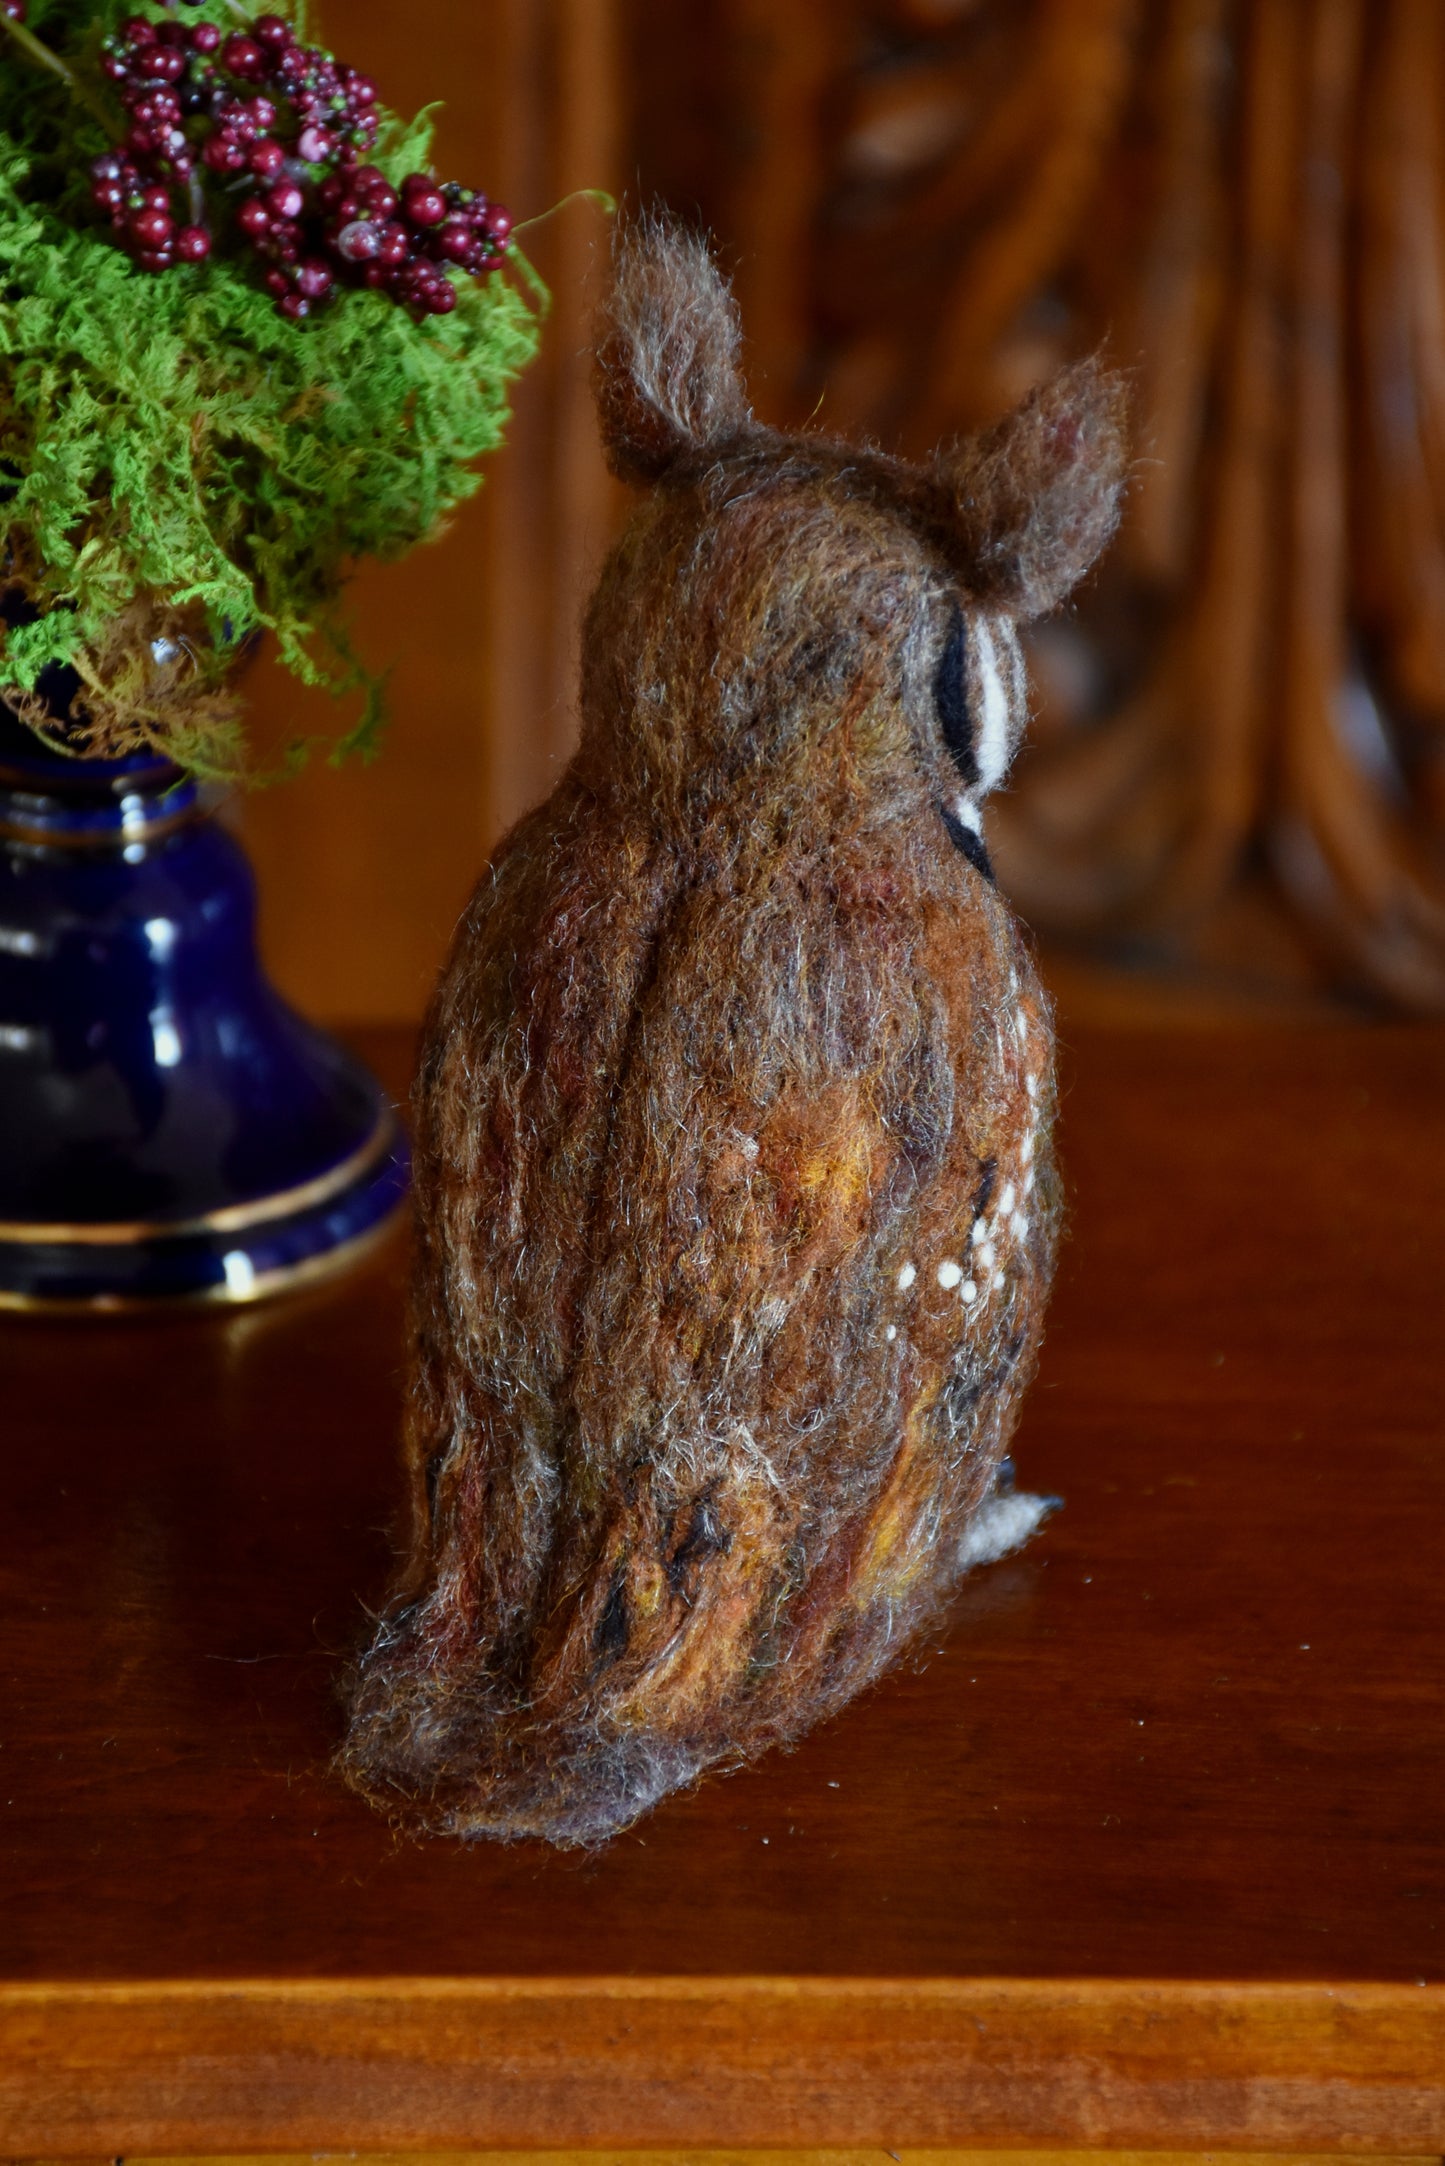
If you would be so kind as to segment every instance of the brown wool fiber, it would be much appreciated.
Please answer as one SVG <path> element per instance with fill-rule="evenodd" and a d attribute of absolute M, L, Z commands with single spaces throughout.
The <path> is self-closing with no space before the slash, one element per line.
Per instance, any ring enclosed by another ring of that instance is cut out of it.
<path fill-rule="evenodd" d="M 596 349 L 598 410 L 613 470 L 649 488 L 603 571 L 585 623 L 581 747 L 551 797 L 503 842 L 461 922 L 430 1018 L 416 1095 L 418 1243 L 408 1437 L 414 1528 L 403 1583 L 355 1677 L 343 1772 L 393 1818 L 451 1834 L 593 1845 L 700 1775 L 797 1737 L 879 1675 L 937 1616 L 965 1569 L 1026 1539 L 1045 1507 L 1000 1482 L 1000 1465 L 1036 1357 L 1056 1238 L 1049 1008 L 979 840 L 978 803 L 1001 777 L 1026 717 L 1016 621 L 1059 603 L 1113 531 L 1123 462 L 1118 384 L 1088 365 L 1070 371 L 989 436 L 920 469 L 812 435 L 783 436 L 752 422 L 738 368 L 732 299 L 701 242 L 647 220 L 623 233 Z"/>

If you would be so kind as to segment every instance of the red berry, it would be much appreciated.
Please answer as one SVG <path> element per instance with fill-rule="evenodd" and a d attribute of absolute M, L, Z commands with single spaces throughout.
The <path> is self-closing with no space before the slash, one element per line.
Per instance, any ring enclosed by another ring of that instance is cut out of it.
<path fill-rule="evenodd" d="M 447 260 L 464 264 L 475 249 L 475 236 L 469 223 L 461 219 L 453 218 L 444 223 L 434 236 L 432 245 L 438 255 Z"/>
<path fill-rule="evenodd" d="M 129 221 L 129 229 L 137 244 L 145 250 L 156 251 L 162 249 L 171 240 L 174 229 L 172 218 L 164 211 L 148 208 L 135 213 Z"/>
<path fill-rule="evenodd" d="M 211 171 L 220 175 L 230 175 L 244 170 L 247 162 L 247 151 L 231 130 L 220 130 L 207 140 L 201 153 L 203 161 Z"/>
<path fill-rule="evenodd" d="M 300 157 L 309 163 L 324 164 L 330 159 L 336 147 L 335 138 L 324 128 L 311 123 L 299 135 L 297 146 Z"/>
<path fill-rule="evenodd" d="M 293 43 L 291 28 L 284 20 L 274 14 L 263 14 L 254 21 L 253 30 L 255 39 L 274 54 Z"/>
<path fill-rule="evenodd" d="M 265 273 L 265 283 L 269 290 L 278 298 L 291 290 L 290 282 L 285 272 L 277 268 L 273 268 Z"/>
<path fill-rule="evenodd" d="M 192 263 L 203 261 L 209 254 L 212 246 L 211 237 L 204 227 L 189 225 L 180 228 L 175 237 L 175 253 L 181 261 Z"/>
<path fill-rule="evenodd" d="M 258 77 L 264 68 L 265 62 L 262 47 L 252 38 L 241 32 L 233 32 L 226 40 L 222 50 L 222 62 L 229 72 L 245 80 Z"/>
<path fill-rule="evenodd" d="M 392 218 L 399 199 L 384 175 L 375 166 L 360 166 L 354 172 L 352 185 L 365 203 L 370 215 L 383 220 Z"/>
<path fill-rule="evenodd" d="M 4 0 L 4 4 L 0 9 L 6 19 L 24 24 L 27 14 L 26 0 Z"/>
<path fill-rule="evenodd" d="M 483 222 L 486 232 L 493 242 L 500 246 L 505 244 L 512 230 L 513 220 L 509 211 L 504 206 L 495 204 L 488 207 Z"/>
<path fill-rule="evenodd" d="M 294 264 L 299 257 L 301 244 L 301 228 L 295 221 L 278 220 L 273 222 L 270 239 L 270 251 L 275 259 L 284 264 Z"/>
<path fill-rule="evenodd" d="M 142 251 L 137 254 L 136 260 L 142 270 L 152 273 L 167 269 L 172 265 L 174 258 L 169 248 L 156 251 Z"/>
<path fill-rule="evenodd" d="M 157 184 L 144 187 L 141 193 L 141 207 L 148 211 L 168 211 L 170 202 L 169 189 Z"/>
<path fill-rule="evenodd" d="M 302 189 L 287 177 L 275 182 L 266 192 L 264 199 L 267 209 L 274 218 L 288 220 L 298 219 L 304 208 L 305 199 Z"/>
<path fill-rule="evenodd" d="M 357 219 L 345 224 L 337 234 L 335 244 L 338 254 L 347 262 L 353 264 L 368 263 L 377 257 L 380 249 L 380 236 L 377 226 L 369 221 Z"/>
<path fill-rule="evenodd" d="M 183 46 L 186 42 L 186 32 L 184 26 L 174 19 L 169 18 L 155 25 L 157 43 L 172 46 Z"/>
<path fill-rule="evenodd" d="M 131 45 L 138 48 L 149 46 L 156 42 L 156 34 L 154 25 L 144 18 L 132 17 L 122 24 L 120 35 Z"/>
<path fill-rule="evenodd" d="M 276 125 L 277 111 L 272 101 L 262 95 L 251 100 L 245 111 L 251 123 L 262 133 L 268 132 Z"/>
<path fill-rule="evenodd" d="M 333 274 L 329 266 L 318 257 L 306 257 L 299 264 L 296 280 L 297 289 L 307 300 L 318 301 L 324 299 L 330 293 L 333 283 Z"/>
<path fill-rule="evenodd" d="M 293 321 L 305 319 L 311 313 L 311 304 L 307 299 L 295 292 L 288 292 L 278 303 L 278 308 L 284 316 Z"/>
<path fill-rule="evenodd" d="M 413 226 L 424 229 L 440 224 L 446 218 L 448 207 L 441 193 L 425 175 L 413 174 L 404 181 L 402 189 L 402 204 L 405 217 Z"/>
<path fill-rule="evenodd" d="M 285 152 L 283 146 L 273 138 L 264 137 L 251 144 L 248 154 L 248 163 L 252 172 L 263 178 L 272 179 L 280 172 L 285 163 Z"/>
<path fill-rule="evenodd" d="M 172 46 L 158 44 L 146 50 L 138 64 L 139 73 L 147 80 L 171 83 L 178 81 L 185 70 L 186 62 L 184 53 Z"/>
<path fill-rule="evenodd" d="M 348 104 L 352 110 L 358 112 L 368 109 L 377 103 L 378 93 L 375 85 L 365 76 L 353 71 L 346 74 L 345 83 Z"/>
<path fill-rule="evenodd" d="M 394 267 L 405 263 L 410 253 L 411 239 L 405 227 L 396 222 L 388 222 L 381 225 L 378 231 L 377 260 L 384 265 Z"/>
<path fill-rule="evenodd" d="M 92 198 L 97 208 L 109 212 L 119 211 L 126 203 L 126 190 L 119 181 L 98 179 L 92 182 Z"/>
<path fill-rule="evenodd" d="M 257 243 L 270 232 L 271 218 L 265 203 L 259 196 L 248 196 L 238 207 L 236 213 L 237 223 L 249 239 Z"/>
<path fill-rule="evenodd" d="M 216 51 L 221 43 L 221 32 L 215 25 L 203 22 L 193 25 L 189 32 L 189 42 L 194 50 L 204 55 L 208 55 Z"/>
<path fill-rule="evenodd" d="M 456 290 L 448 280 L 443 279 L 428 289 L 423 305 L 429 313 L 439 315 L 450 314 L 458 304 Z"/>

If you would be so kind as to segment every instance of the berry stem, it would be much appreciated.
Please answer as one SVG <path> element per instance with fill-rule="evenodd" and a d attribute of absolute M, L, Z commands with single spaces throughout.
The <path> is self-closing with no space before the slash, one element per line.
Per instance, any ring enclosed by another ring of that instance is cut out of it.
<path fill-rule="evenodd" d="M 617 209 L 617 199 L 606 190 L 596 187 L 584 187 L 572 191 L 545 210 L 521 222 L 511 229 L 514 236 L 533 230 L 575 203 L 586 202 L 607 217 L 615 216 Z"/>
<path fill-rule="evenodd" d="M 33 64 L 47 69 L 64 82 L 71 95 L 109 131 L 112 119 L 104 107 L 60 57 L 21 22 L 0 12 L 0 26 L 19 47 Z"/>

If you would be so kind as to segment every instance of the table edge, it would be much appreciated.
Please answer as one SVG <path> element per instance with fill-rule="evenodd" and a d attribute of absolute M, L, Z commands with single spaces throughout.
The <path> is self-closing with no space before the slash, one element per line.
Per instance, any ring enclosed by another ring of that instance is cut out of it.
<path fill-rule="evenodd" d="M 0 2132 L 11 2155 L 561 2147 L 848 2145 L 1428 2153 L 1445 2151 L 1445 1985 L 1069 1979 L 547 1978 L 369 1978 L 0 1983 Z"/>

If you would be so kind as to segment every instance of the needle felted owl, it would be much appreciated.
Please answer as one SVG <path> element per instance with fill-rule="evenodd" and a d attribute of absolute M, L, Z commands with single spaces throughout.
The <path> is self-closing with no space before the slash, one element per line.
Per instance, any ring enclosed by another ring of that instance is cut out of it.
<path fill-rule="evenodd" d="M 430 1018 L 416 1096 L 418 1233 L 408 1447 L 415 1525 L 403 1586 L 356 1675 L 343 1771 L 395 1816 L 450 1833 L 595 1844 L 704 1771 L 794 1738 L 856 1693 L 932 1622 L 969 1565 L 1017 1545 L 1038 1523 L 1044 1503 L 1003 1491 L 999 1470 L 1039 1343 L 1056 1217 L 1051 1019 L 1017 926 L 992 882 L 978 809 L 1004 772 L 1026 718 L 1018 626 L 1065 597 L 1114 529 L 1123 461 L 1117 384 L 1087 365 L 1070 370 L 991 434 L 917 467 L 811 434 L 779 435 L 749 415 L 732 298 L 700 241 L 648 220 L 622 235 L 595 359 L 600 423 L 613 471 L 648 490 L 604 568 L 584 626 L 581 747 L 550 798 L 505 840 L 465 913 Z"/>

